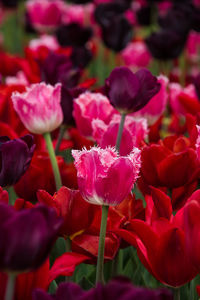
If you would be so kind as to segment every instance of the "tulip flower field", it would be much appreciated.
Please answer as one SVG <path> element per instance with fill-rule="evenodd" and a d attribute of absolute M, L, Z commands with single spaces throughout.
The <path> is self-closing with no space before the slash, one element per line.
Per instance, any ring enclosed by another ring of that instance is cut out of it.
<path fill-rule="evenodd" d="M 200 300 L 200 0 L 0 0 L 0 300 Z"/>

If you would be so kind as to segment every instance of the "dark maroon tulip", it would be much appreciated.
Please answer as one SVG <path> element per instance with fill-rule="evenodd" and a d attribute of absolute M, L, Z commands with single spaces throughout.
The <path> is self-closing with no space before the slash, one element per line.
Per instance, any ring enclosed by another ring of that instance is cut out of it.
<path fill-rule="evenodd" d="M 4 6 L 2 7 L 9 8 L 16 8 L 18 6 L 19 0 L 0 0 L 0 3 Z"/>
<path fill-rule="evenodd" d="M 73 100 L 86 90 L 85 88 L 76 88 L 70 89 L 63 86 L 61 90 L 61 105 L 63 113 L 64 118 L 63 119 L 63 124 L 69 125 L 73 123 L 74 123 L 73 114 L 72 116 L 73 108 Z"/>
<path fill-rule="evenodd" d="M 194 79 L 194 84 L 196 92 L 197 95 L 199 100 L 200 100 L 200 72 Z"/>
<path fill-rule="evenodd" d="M 156 77 L 152 75 L 150 71 L 143 69 L 139 71 L 134 74 L 131 70 L 126 67 L 118 67 L 113 70 L 110 75 L 106 80 L 105 87 L 105 92 L 109 98 L 110 102 L 115 108 L 121 112 L 128 113 L 137 111 L 144 107 L 155 94 L 157 94 L 160 89 L 160 85 L 158 82 Z"/>
<path fill-rule="evenodd" d="M 177 33 L 177 32 L 170 30 L 164 30 L 159 32 L 151 34 L 145 41 L 149 50 L 154 58 L 162 60 L 168 60 L 177 58 L 180 55 L 184 48 L 186 41 L 186 37 Z"/>
<path fill-rule="evenodd" d="M 40 64 L 41 74 L 42 80 L 53 85 L 54 85 L 58 82 L 60 82 L 65 86 L 69 88 L 76 86 L 80 78 L 81 74 L 80 69 L 74 67 L 71 61 L 66 55 L 54 53 L 50 53 L 45 60 L 41 63 Z"/>
<path fill-rule="evenodd" d="M 188 34 L 191 27 L 191 13 L 189 13 L 185 8 L 181 9 L 181 7 L 177 6 L 175 6 L 170 9 L 166 15 L 159 18 L 159 25 L 164 29 L 169 29 L 178 33 L 185 36 L 186 35 Z"/>
<path fill-rule="evenodd" d="M 83 69 L 89 64 L 92 58 L 92 54 L 91 50 L 84 46 L 82 47 L 74 47 L 72 51 L 71 57 L 70 57 L 72 62 L 74 66 L 78 68 Z"/>
<path fill-rule="evenodd" d="M 42 205 L 29 209 L 17 211 L 11 206 L 0 204 L 0 270 L 8 272 L 22 272 L 35 269 L 42 265 L 42 264 L 47 258 L 61 226 L 63 222 L 61 218 L 57 218 L 55 210 Z"/>
<path fill-rule="evenodd" d="M 127 8 L 124 5 L 122 1 L 120 2 L 118 2 L 114 1 L 116 2 L 105 3 L 99 4 L 96 8 L 94 13 L 95 19 L 98 24 L 103 27 L 109 26 L 110 23 L 112 19 L 123 14 Z"/>
<path fill-rule="evenodd" d="M 136 13 L 137 20 L 140 25 L 145 26 L 149 26 L 151 24 L 152 20 L 151 15 L 152 9 L 151 5 L 144 5 L 146 6 L 142 6 Z"/>
<path fill-rule="evenodd" d="M 32 135 L 26 135 L 20 138 L 11 140 L 5 136 L 0 137 L 0 186 L 4 187 L 12 185 L 16 183 L 21 177 L 25 173 L 29 166 L 34 152 L 35 146 Z"/>
<path fill-rule="evenodd" d="M 116 52 L 123 50 L 132 39 L 133 33 L 132 25 L 129 22 L 125 16 L 121 15 L 120 15 L 111 19 L 108 25 L 102 27 L 102 38 L 105 45 L 109 48 Z"/>
<path fill-rule="evenodd" d="M 49 296 L 46 292 L 38 290 L 34 291 L 33 296 L 33 300 L 94 300 L 108 300 L 112 299 L 119 300 L 139 300 L 137 299 L 144 300 L 173 300 L 172 294 L 169 290 L 165 289 L 152 290 L 143 288 L 135 287 L 132 284 L 128 279 L 120 277 L 113 280 L 104 286 L 100 284 L 95 288 L 88 291 L 84 291 L 77 285 L 73 283 L 64 283 L 60 284 L 58 288 L 55 296 Z"/>
<path fill-rule="evenodd" d="M 84 4 L 89 3 L 94 1 L 92 0 L 71 0 L 72 3 L 79 4 Z"/>
<path fill-rule="evenodd" d="M 57 29 L 56 34 L 56 36 L 60 45 L 63 47 L 69 46 L 76 47 L 83 47 L 89 40 L 92 36 L 92 29 L 89 27 L 82 27 L 78 24 L 76 23 L 72 23 L 68 25 L 63 25 Z"/>
<path fill-rule="evenodd" d="M 192 18 L 192 29 L 198 32 L 200 32 L 200 8 L 195 7 L 194 11 L 193 9 Z"/>

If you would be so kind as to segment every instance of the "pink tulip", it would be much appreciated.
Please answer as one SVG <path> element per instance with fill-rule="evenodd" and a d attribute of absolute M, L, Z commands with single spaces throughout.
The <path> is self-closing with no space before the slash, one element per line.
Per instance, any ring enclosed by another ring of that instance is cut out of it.
<path fill-rule="evenodd" d="M 169 85 L 169 97 L 170 107 L 172 108 L 173 112 L 180 116 L 186 115 L 185 114 L 185 110 L 181 104 L 179 100 L 179 96 L 182 94 L 188 95 L 188 96 L 193 98 L 197 98 L 194 85 L 191 84 L 184 88 L 179 84 L 177 83 L 172 83 L 170 84 Z"/>
<path fill-rule="evenodd" d="M 197 129 L 198 135 L 196 142 L 196 148 L 197 156 L 200 162 L 200 126 L 198 125 L 196 125 Z"/>
<path fill-rule="evenodd" d="M 142 41 L 136 41 L 129 44 L 128 45 L 122 52 L 122 57 L 126 65 L 132 67 L 140 68 L 147 67 L 149 64 L 151 59 L 151 55 L 146 47 L 145 43 Z"/>
<path fill-rule="evenodd" d="M 84 20 L 85 10 L 83 5 L 73 5 L 65 4 L 64 7 L 63 12 L 62 21 L 64 24 L 77 23 L 81 25 L 81 26 L 84 25 Z"/>
<path fill-rule="evenodd" d="M 88 92 L 81 94 L 79 97 L 74 100 L 74 108 L 73 115 L 75 119 L 76 123 L 78 129 L 82 135 L 88 137 L 92 137 L 92 124 L 91 124 L 93 119 L 100 119 L 106 123 L 110 121 L 111 116 L 115 110 L 114 109 L 112 105 L 110 103 L 107 97 L 99 93 L 95 93 Z"/>
<path fill-rule="evenodd" d="M 59 45 L 55 37 L 50 35 L 45 35 L 45 34 L 40 37 L 41 38 L 33 39 L 31 40 L 29 44 L 29 48 L 32 50 L 36 51 L 41 47 L 45 47 L 49 49 L 49 50 L 56 51 L 59 47 Z"/>
<path fill-rule="evenodd" d="M 27 11 L 30 18 L 30 20 L 32 24 L 37 30 L 41 31 L 52 30 L 54 29 L 61 24 L 62 15 L 63 3 L 61 0 L 53 0 L 55 1 L 47 0 L 28 0 L 26 4 Z"/>
<path fill-rule="evenodd" d="M 8 85 L 25 85 L 25 86 L 29 85 L 28 79 L 27 78 L 24 72 L 22 71 L 18 71 L 16 75 L 17 76 L 7 76 L 5 79 L 5 83 Z"/>
<path fill-rule="evenodd" d="M 41 83 L 32 85 L 25 93 L 21 93 L 17 92 L 12 94 L 12 99 L 14 107 L 25 127 L 31 132 L 37 134 L 43 134 L 47 132 L 50 132 L 59 127 L 63 120 L 63 115 L 60 103 L 61 99 L 61 84 L 58 84 L 54 87 L 50 85 L 46 85 L 45 83 Z"/>
<path fill-rule="evenodd" d="M 149 125 L 151 125 L 155 123 L 160 117 L 163 113 L 166 108 L 168 97 L 168 93 L 167 88 L 169 80 L 168 79 L 166 76 L 161 75 L 158 77 L 158 81 L 161 85 L 161 88 L 159 92 L 148 102 L 146 106 L 137 112 L 132 114 L 134 117 L 145 118 L 147 119 Z"/>
<path fill-rule="evenodd" d="M 127 116 L 125 120 L 122 137 L 120 149 L 120 155 L 125 155 L 130 154 L 134 147 L 140 147 L 141 143 L 147 136 L 148 132 L 146 119 L 135 119 L 131 116 Z M 103 122 L 102 120 L 96 119 L 92 121 L 93 133 L 93 137 L 102 148 L 106 148 L 108 146 L 115 146 L 116 144 L 117 136 L 121 117 L 118 115 L 114 115 L 112 119 L 108 125 Z"/>
<path fill-rule="evenodd" d="M 138 176 L 141 164 L 140 157 L 140 150 L 135 147 L 129 156 L 118 156 L 116 149 L 109 147 L 105 149 L 94 147 L 89 150 L 81 150 L 83 151 L 73 150 L 72 152 L 77 170 L 78 183 L 80 192 L 85 200 L 91 203 L 99 205 L 112 205 L 114 206 L 119 204 L 128 196 Z"/>
<path fill-rule="evenodd" d="M 200 44 L 200 33 L 193 31 L 191 31 L 188 37 L 186 47 L 186 52 L 188 57 L 192 62 L 196 62 L 197 63 L 199 58 Z"/>

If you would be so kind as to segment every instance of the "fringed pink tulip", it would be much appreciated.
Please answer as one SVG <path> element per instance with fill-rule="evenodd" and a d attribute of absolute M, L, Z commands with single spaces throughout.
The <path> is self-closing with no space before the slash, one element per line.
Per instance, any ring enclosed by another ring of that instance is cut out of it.
<path fill-rule="evenodd" d="M 148 133 L 147 122 L 145 118 L 136 119 L 130 116 L 126 116 L 125 122 L 123 130 L 121 143 L 120 150 L 120 155 L 127 155 L 131 152 L 134 147 L 139 147 L 142 141 L 146 138 Z M 96 140 L 100 147 L 105 148 L 108 146 L 115 146 L 121 118 L 120 115 L 114 115 L 112 119 L 108 125 L 103 122 L 102 120 L 96 119 L 92 121 L 93 133 L 93 138 Z"/>
<path fill-rule="evenodd" d="M 78 183 L 80 192 L 85 200 L 91 203 L 99 205 L 110 205 L 114 206 L 119 204 L 128 196 L 138 176 L 141 164 L 140 157 L 140 150 L 135 147 L 129 156 L 119 156 L 116 150 L 110 147 L 103 149 L 94 147 L 89 150 L 78 151 L 73 149 L 72 154 L 75 160 L 75 165 L 77 169 Z"/>
<path fill-rule="evenodd" d="M 169 79 L 165 76 L 161 75 L 158 77 L 158 81 L 161 85 L 160 91 L 149 101 L 145 107 L 135 113 L 131 114 L 135 117 L 144 118 L 148 119 L 147 120 L 149 125 L 151 125 L 155 123 L 160 117 L 163 113 L 166 108 L 168 97 L 168 93 L 167 88 L 169 81 Z"/>
<path fill-rule="evenodd" d="M 13 93 L 12 98 L 13 103 L 14 107 L 25 127 L 31 132 L 37 134 L 42 134 L 53 131 L 55 129 L 60 126 L 63 120 L 63 115 L 62 110 L 60 105 L 61 97 L 61 84 L 57 84 L 55 87 L 42 83 L 33 85 L 24 93 Z"/>
<path fill-rule="evenodd" d="M 94 93 L 86 92 L 82 94 L 79 97 L 74 100 L 74 108 L 73 115 L 75 119 L 76 123 L 78 129 L 82 135 L 88 137 L 92 137 L 92 124 L 91 124 L 93 119 L 100 119 L 106 123 L 109 123 L 111 117 L 115 110 L 114 109 L 110 103 L 107 97 L 99 93 Z"/>

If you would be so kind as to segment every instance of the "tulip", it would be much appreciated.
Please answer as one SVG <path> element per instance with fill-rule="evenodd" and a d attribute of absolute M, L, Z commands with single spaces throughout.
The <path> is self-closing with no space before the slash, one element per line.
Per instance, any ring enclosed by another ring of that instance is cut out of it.
<path fill-rule="evenodd" d="M 122 57 L 126 65 L 127 66 L 132 67 L 136 67 L 143 68 L 148 66 L 151 60 L 151 56 L 144 42 L 142 41 L 136 41 L 128 44 L 128 45 L 122 52 Z"/>
<path fill-rule="evenodd" d="M 154 144 L 144 147 L 141 155 L 142 161 L 141 174 L 144 180 L 148 185 L 159 186 L 164 186 L 170 188 L 175 188 L 180 187 L 197 180 L 199 171 L 199 165 L 196 152 L 190 145 L 190 141 L 184 137 L 178 137 L 173 136 L 165 138 L 159 145 Z"/>
<path fill-rule="evenodd" d="M 169 29 L 178 33 L 182 35 L 187 35 L 189 32 L 191 25 L 191 17 L 185 9 L 181 9 L 181 6 L 174 6 L 168 11 L 166 15 L 159 18 L 159 25 L 164 29 Z"/>
<path fill-rule="evenodd" d="M 186 42 L 186 38 L 183 36 L 174 31 L 170 30 L 164 30 L 159 32 L 153 33 L 147 38 L 146 39 L 146 43 L 149 50 L 154 58 L 161 60 L 168 60 L 177 58 L 182 52 L 184 48 Z"/>
<path fill-rule="evenodd" d="M 119 52 L 124 49 L 131 40 L 132 38 L 133 33 L 132 26 L 129 22 L 125 16 L 121 15 L 111 19 L 108 25 L 102 27 L 102 38 L 105 45 L 110 49 L 111 49 L 116 52 Z"/>
<path fill-rule="evenodd" d="M 57 54 L 53 52 L 51 52 L 40 64 L 41 78 L 47 83 L 54 85 L 59 82 L 62 83 L 62 88 L 64 87 L 71 88 L 77 85 L 78 82 L 80 78 L 81 73 L 79 69 L 73 67 L 71 60 L 65 55 L 61 54 Z"/>
<path fill-rule="evenodd" d="M 94 299 L 103 300 L 107 300 L 111 299 L 120 300 L 129 300 L 127 299 L 136 300 L 140 299 L 157 300 L 172 300 L 173 298 L 172 294 L 169 290 L 165 289 L 149 289 L 138 287 L 134 287 L 130 281 L 126 278 L 121 277 L 114 279 L 104 286 L 100 284 L 95 288 L 91 289 L 92 290 L 86 292 L 82 290 L 79 286 L 73 283 L 63 283 L 59 285 L 56 295 L 52 296 L 41 290 L 37 289 L 33 294 L 33 300 L 68 300 L 79 299 L 96 300 Z"/>
<path fill-rule="evenodd" d="M 197 95 L 199 100 L 200 100 L 200 72 L 196 77 L 194 81 L 194 84 L 196 92 Z"/>
<path fill-rule="evenodd" d="M 80 151 L 76 150 L 72 150 L 72 154 L 75 160 L 75 164 L 78 174 L 78 184 L 80 192 L 84 199 L 90 203 L 101 205 L 112 205 L 114 206 L 120 204 L 129 194 L 138 176 L 140 167 L 140 150 L 136 148 L 133 149 L 129 156 L 125 157 L 120 157 L 114 149 L 110 147 L 103 149 L 94 147 L 89 150 L 84 150 Z"/>
<path fill-rule="evenodd" d="M 134 148 L 130 155 L 126 157 L 119 157 L 116 150 L 109 148 L 104 149 L 93 147 L 89 151 L 85 150 L 79 151 L 73 149 L 72 154 L 75 159 L 75 165 L 77 169 L 78 183 L 80 192 L 85 200 L 93 204 L 102 205 L 102 212 L 99 245 L 96 278 L 96 283 L 104 281 L 103 276 L 104 250 L 105 246 L 106 230 L 109 205 L 116 205 L 121 203 L 129 194 L 134 183 L 137 179 L 140 167 L 140 149 Z"/>
<path fill-rule="evenodd" d="M 38 134 L 43 134 L 45 139 L 47 148 L 49 153 L 55 178 L 57 189 L 58 190 L 62 185 L 60 174 L 56 159 L 55 154 L 51 140 L 50 132 L 60 126 L 63 120 L 63 116 L 62 109 L 60 104 L 61 98 L 61 84 L 58 84 L 54 87 L 50 85 L 47 85 L 44 83 L 32 85 L 25 93 L 13 93 L 12 98 L 13 103 L 14 107 L 25 126 L 30 132 Z"/>
<path fill-rule="evenodd" d="M 120 155 L 129 155 L 134 147 L 139 147 L 144 140 L 147 136 L 148 132 L 146 119 L 143 118 L 137 119 L 127 115 L 125 122 L 123 130 L 120 148 Z M 111 146 L 115 147 L 117 138 L 117 134 L 119 129 L 120 119 L 120 115 L 114 115 L 109 124 L 105 124 L 102 120 L 96 119 L 92 120 L 93 133 L 93 137 L 98 143 L 101 148 L 106 148 L 107 146 Z"/>
<path fill-rule="evenodd" d="M 157 94 L 160 89 L 160 83 L 158 83 L 157 78 L 152 75 L 151 72 L 145 69 L 142 69 L 134 74 L 131 70 L 125 67 L 118 67 L 113 70 L 110 75 L 106 80 L 105 85 L 105 90 L 107 94 L 111 104 L 118 110 L 122 113 L 126 113 L 134 112 L 139 110 L 147 104 L 153 96 Z"/>
<path fill-rule="evenodd" d="M 116 0 L 115 2 L 107 3 L 102 3 L 98 5 L 97 6 L 94 13 L 95 19 L 99 25 L 103 28 L 103 27 L 107 27 L 110 23 L 111 20 L 121 15 L 125 12 L 126 8 L 126 4 L 124 7 L 125 1 L 119 3 L 118 4 Z"/>
<path fill-rule="evenodd" d="M 8 280 L 5 299 L 13 299 L 12 296 L 14 292 L 15 280 L 15 274 L 37 269 L 37 268 L 41 266 L 47 258 L 55 240 L 58 232 L 62 224 L 62 219 L 56 217 L 55 211 L 42 205 L 33 208 L 20 211 L 16 211 L 10 206 L 0 204 L 0 213 L 1 217 L 0 226 L 0 238 L 1 242 L 0 249 L 0 270 L 10 274 Z"/>
<path fill-rule="evenodd" d="M 76 23 L 72 23 L 68 25 L 63 25 L 57 29 L 56 36 L 59 43 L 62 47 L 70 46 L 75 47 L 81 47 L 85 45 L 89 40 L 92 36 L 92 32 L 91 28 L 87 27 L 85 28 Z"/>
<path fill-rule="evenodd" d="M 12 94 L 12 99 L 14 107 L 18 114 L 21 120 L 27 129 L 31 132 L 37 134 L 43 134 L 54 130 L 59 127 L 62 122 L 63 118 L 62 110 L 60 105 L 61 97 L 61 86 L 62 85 L 58 84 L 54 87 L 46 84 L 42 82 L 42 83 L 33 85 L 27 89 L 25 93 L 19 93 L 17 92 Z"/>
<path fill-rule="evenodd" d="M 94 212 L 95 206 L 88 203 L 82 198 L 79 191 L 75 190 L 71 190 L 66 187 L 62 187 L 59 191 L 52 196 L 43 190 L 38 190 L 37 195 L 39 202 L 43 203 L 50 207 L 53 207 L 57 213 L 57 215 L 63 218 L 63 224 L 59 232 L 62 236 L 66 237 L 86 229 L 92 223 Z"/>
<path fill-rule="evenodd" d="M 56 28 L 61 24 L 62 10 L 63 3 L 59 0 L 54 1 L 44 0 L 42 2 L 39 0 L 31 0 L 27 1 L 26 6 L 28 14 L 30 21 L 34 28 L 35 28 L 40 31 L 50 30 L 54 30 Z"/>
<path fill-rule="evenodd" d="M 187 111 L 186 110 L 182 104 L 180 100 L 181 100 L 181 97 L 187 96 L 194 99 L 197 103 L 197 97 L 194 85 L 191 84 L 183 88 L 180 84 L 176 83 L 170 83 L 169 86 L 169 100 L 170 106 L 174 113 L 180 116 L 182 116 L 186 115 Z"/>
<path fill-rule="evenodd" d="M 18 182 L 19 180 L 29 167 L 33 154 L 35 147 L 32 135 L 27 135 L 20 138 L 11 140 L 7 137 L 0 137 L 0 154 L 1 158 L 0 179 L 0 186 L 4 187 L 12 185 Z"/>
<path fill-rule="evenodd" d="M 77 127 L 81 134 L 87 137 L 91 137 L 92 135 L 92 125 L 91 123 L 93 119 L 100 119 L 106 122 L 107 123 L 112 115 L 114 110 L 112 106 L 111 106 L 107 97 L 99 93 L 94 93 L 86 92 L 81 94 L 78 98 L 74 99 L 74 108 L 73 115 L 76 122 Z"/>
<path fill-rule="evenodd" d="M 160 91 L 154 96 L 151 99 L 144 108 L 143 108 L 136 112 L 132 114 L 133 117 L 138 118 L 145 118 L 148 120 L 148 124 L 151 125 L 153 125 L 161 116 L 164 112 L 166 108 L 167 104 L 168 97 L 169 97 L 167 88 L 169 80 L 168 79 L 166 76 L 161 75 L 159 76 L 158 77 L 158 81 L 161 85 Z"/>
<path fill-rule="evenodd" d="M 0 204 L 0 212 L 1 216 L 0 229 L 1 227 L 0 234 L 1 243 L 0 250 L 1 255 L 0 262 L 0 269 L 3 271 L 7 271 L 11 272 L 14 271 L 20 273 L 29 270 L 37 269 L 46 259 L 62 224 L 62 219 L 56 217 L 54 210 L 42 205 L 27 210 L 15 211 L 13 207 L 2 204 Z"/>

